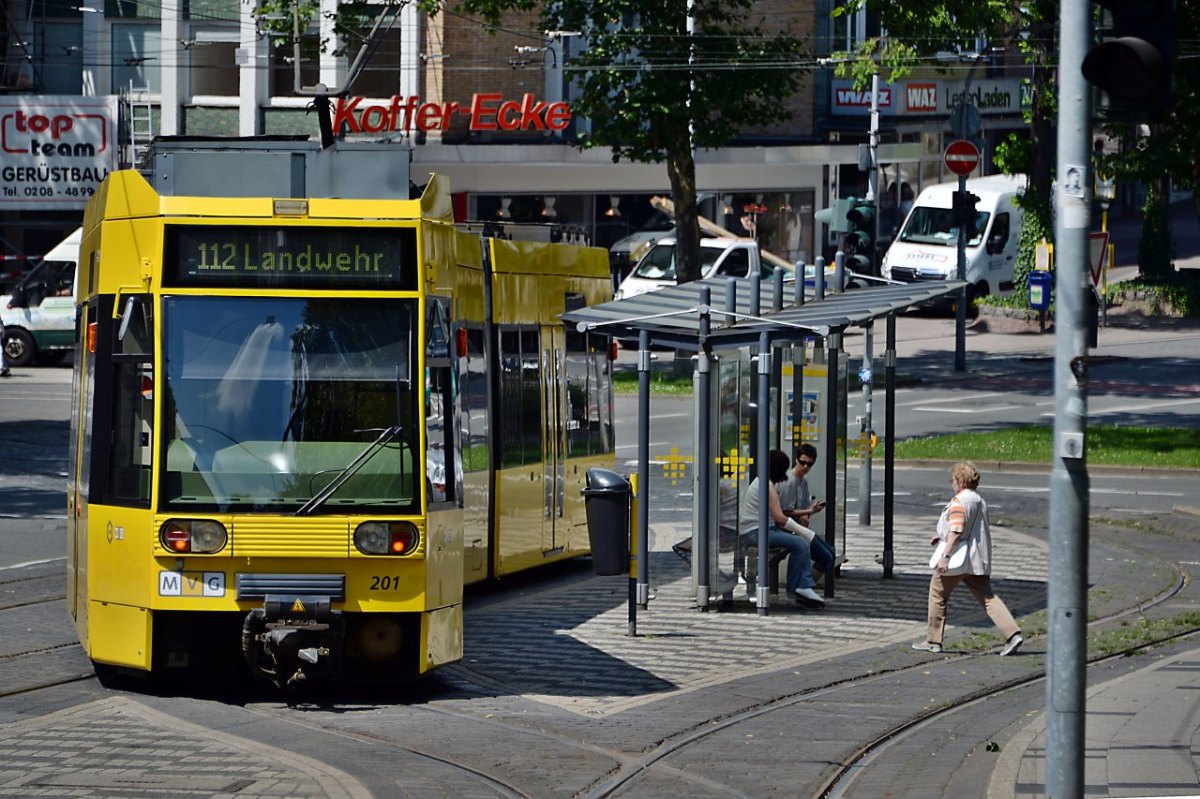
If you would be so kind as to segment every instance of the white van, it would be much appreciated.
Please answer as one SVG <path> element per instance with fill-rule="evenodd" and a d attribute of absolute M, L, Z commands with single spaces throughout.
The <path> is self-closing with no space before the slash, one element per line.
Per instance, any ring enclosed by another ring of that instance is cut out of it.
<path fill-rule="evenodd" d="M 0 318 L 4 326 L 3 345 L 7 366 L 22 367 L 36 363 L 49 365 L 60 362 L 74 347 L 76 278 L 82 228 L 78 228 L 48 252 L 39 263 L 14 286 L 11 294 L 0 296 Z"/>
<path fill-rule="evenodd" d="M 700 267 L 702 277 L 707 278 L 716 275 L 724 275 L 732 277 L 745 277 L 756 272 L 764 276 L 772 275 L 772 269 L 762 262 L 757 242 L 747 238 L 701 238 L 700 243 Z M 615 299 L 625 299 L 676 284 L 675 257 L 675 237 L 666 237 L 658 240 L 621 283 L 615 294 Z"/>
<path fill-rule="evenodd" d="M 966 191 L 979 197 L 966 248 L 966 274 L 969 298 L 1011 292 L 1022 212 L 1014 200 L 1026 183 L 1026 177 L 999 175 L 967 180 Z M 900 230 L 883 258 L 882 277 L 901 282 L 956 279 L 957 274 L 958 228 L 953 221 L 952 194 L 959 188 L 957 181 L 927 187 L 916 199 Z"/>

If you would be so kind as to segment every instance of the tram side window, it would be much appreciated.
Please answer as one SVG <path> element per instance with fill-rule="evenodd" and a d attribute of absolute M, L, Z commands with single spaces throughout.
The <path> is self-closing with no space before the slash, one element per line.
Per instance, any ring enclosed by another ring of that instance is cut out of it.
<path fill-rule="evenodd" d="M 109 451 L 109 493 L 112 500 L 138 504 L 149 504 L 151 469 L 153 462 L 153 365 L 150 361 L 153 349 L 152 303 L 149 297 L 135 295 L 126 298 L 119 321 L 115 328 L 112 348 L 113 370 L 112 445 Z"/>
<path fill-rule="evenodd" d="M 426 458 L 428 499 L 431 503 L 455 501 L 458 497 L 459 470 L 457 464 L 453 424 L 456 394 L 452 373 L 449 346 L 450 336 L 449 323 L 444 301 L 438 298 L 431 298 L 428 303 L 426 326 L 426 352 L 427 384 L 425 416 L 427 449 Z"/>
<path fill-rule="evenodd" d="M 604 454 L 612 451 L 611 407 L 611 363 L 608 359 L 608 337 L 586 334 L 568 329 L 566 337 L 566 375 L 568 395 L 567 419 L 568 455 L 575 456 Z"/>
<path fill-rule="evenodd" d="M 114 367 L 113 442 L 110 452 L 110 473 L 111 498 L 147 504 L 150 497 L 151 443 L 152 403 L 150 399 L 150 366 L 130 363 L 116 363 Z"/>
<path fill-rule="evenodd" d="M 464 471 L 471 472 L 486 470 L 489 466 L 487 400 L 487 373 L 483 341 L 483 330 L 470 327 L 467 331 L 467 356 L 459 363 L 463 409 L 463 424 L 460 432 Z"/>
<path fill-rule="evenodd" d="M 501 372 L 501 467 L 511 467 L 542 462 L 542 447 L 540 361 L 538 334 L 537 330 L 500 329 L 499 333 Z"/>

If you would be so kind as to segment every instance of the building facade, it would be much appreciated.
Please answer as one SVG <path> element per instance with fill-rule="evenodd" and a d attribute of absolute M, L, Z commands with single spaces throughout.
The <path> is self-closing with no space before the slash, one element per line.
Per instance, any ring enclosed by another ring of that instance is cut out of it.
<path fill-rule="evenodd" d="M 104 159 L 87 161 L 89 172 L 55 173 L 54 196 L 0 196 L 3 252 L 38 254 L 79 223 L 90 185 L 72 181 L 136 163 L 154 135 L 253 136 L 284 134 L 318 135 L 311 94 L 318 83 L 335 92 L 344 87 L 362 38 L 333 39 L 330 19 L 338 0 L 323 0 L 297 48 L 271 35 L 292 25 L 284 14 L 258 15 L 253 0 L 91 0 L 10 0 L 0 36 L 5 43 L 0 99 L 6 119 L 50 119 L 72 103 L 105 104 L 111 133 Z M 471 130 L 460 114 L 440 124 L 348 134 L 390 138 L 412 149 L 414 182 L 430 171 L 448 175 L 465 218 L 568 223 L 583 228 L 595 243 L 608 247 L 645 226 L 663 226 L 653 198 L 671 195 L 665 166 L 614 161 L 605 149 L 579 150 L 572 141 L 589 120 L 573 118 L 560 129 Z M 800 89 L 789 101 L 789 122 L 743 131 L 729 147 L 696 153 L 701 213 L 738 235 L 752 235 L 781 258 L 809 261 L 828 250 L 829 235 L 815 225 L 812 214 L 838 197 L 862 196 L 866 182 L 858 145 L 868 142 L 869 98 L 812 61 L 796 66 L 806 71 Z M 469 106 L 480 93 L 518 102 L 528 95 L 546 103 L 571 103 L 568 64 L 584 43 L 578 37 L 540 33 L 535 15 L 511 15 L 499 31 L 450 9 L 431 18 L 404 4 L 349 88 L 359 114 L 373 108 L 376 122 L 397 105 Z M 941 162 L 949 103 L 958 77 L 951 75 L 884 85 L 879 122 L 880 204 L 898 206 L 905 191 L 945 179 Z M 814 57 L 847 47 L 870 30 L 868 15 L 832 18 L 830 0 L 760 0 L 754 11 L 814 45 Z M 1019 92 L 1019 83 L 976 80 L 980 99 Z M 985 130 L 1022 125 L 1019 108 L 985 115 Z"/>

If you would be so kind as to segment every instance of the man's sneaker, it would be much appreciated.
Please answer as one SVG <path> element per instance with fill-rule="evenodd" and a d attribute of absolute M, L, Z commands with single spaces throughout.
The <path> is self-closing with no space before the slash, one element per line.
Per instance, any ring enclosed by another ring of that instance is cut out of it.
<path fill-rule="evenodd" d="M 0 370 L 0 377 L 6 377 L 10 376 L 10 369 L 6 367 Z"/>
<path fill-rule="evenodd" d="M 1000 652 L 1000 656 L 1006 656 L 1016 653 L 1023 643 L 1023 636 L 1019 633 L 1014 633 L 1007 641 L 1005 645 Z"/>
<path fill-rule="evenodd" d="M 824 600 L 812 588 L 801 588 L 796 590 L 795 601 L 805 608 L 814 609 L 822 609 L 826 606 Z"/>
<path fill-rule="evenodd" d="M 911 644 L 912 649 L 917 651 L 933 653 L 942 653 L 942 644 L 924 641 Z"/>

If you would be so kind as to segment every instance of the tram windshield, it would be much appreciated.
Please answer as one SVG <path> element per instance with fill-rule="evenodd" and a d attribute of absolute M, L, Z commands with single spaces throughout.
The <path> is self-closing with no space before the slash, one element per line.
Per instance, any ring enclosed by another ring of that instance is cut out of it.
<path fill-rule="evenodd" d="M 161 507 L 167 510 L 261 511 L 286 513 L 415 512 L 419 506 L 419 460 L 413 457 L 417 445 L 418 393 L 412 384 L 417 320 L 415 300 L 385 299 L 178 296 L 163 298 L 165 385 L 163 423 L 166 452 Z"/>

